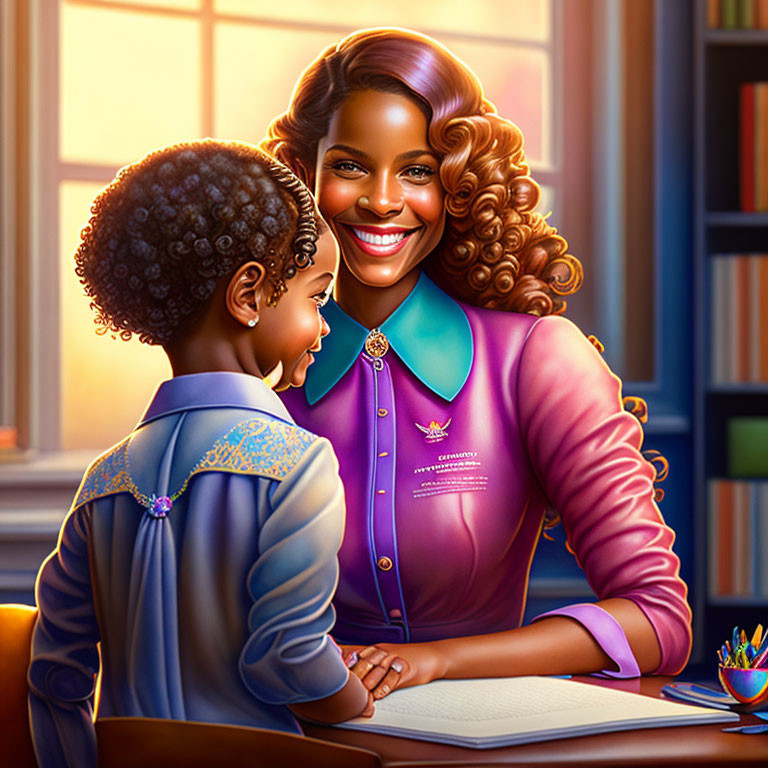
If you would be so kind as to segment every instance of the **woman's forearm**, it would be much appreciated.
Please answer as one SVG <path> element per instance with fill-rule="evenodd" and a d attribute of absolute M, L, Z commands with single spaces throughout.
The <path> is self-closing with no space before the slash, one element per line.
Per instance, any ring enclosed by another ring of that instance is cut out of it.
<path fill-rule="evenodd" d="M 406 644 L 381 643 L 353 652 L 347 648 L 346 660 L 352 671 L 372 693 L 375 700 L 398 688 L 422 684 L 438 679 L 505 677 L 536 675 L 586 674 L 603 671 L 618 671 L 618 667 L 589 631 L 576 619 L 556 615 L 544 618 L 524 627 L 497 633 Z M 660 666 L 661 650 L 653 627 L 640 608 L 629 599 L 617 598 L 594 603 L 611 615 L 620 625 L 641 673 L 652 673 Z"/>
<path fill-rule="evenodd" d="M 498 633 L 442 640 L 431 643 L 438 658 L 437 667 L 442 678 L 473 678 L 526 675 L 573 674 L 587 673 L 618 668 L 583 625 L 571 618 L 553 616 L 521 628 Z M 660 650 L 653 627 L 640 609 L 631 601 L 624 599 L 611 599 L 596 603 L 617 620 L 623 629 L 641 672 L 652 673 L 660 664 Z"/>

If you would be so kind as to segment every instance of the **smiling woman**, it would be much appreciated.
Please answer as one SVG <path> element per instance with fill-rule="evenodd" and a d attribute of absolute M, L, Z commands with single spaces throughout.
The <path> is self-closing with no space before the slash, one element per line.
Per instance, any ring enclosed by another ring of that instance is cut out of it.
<path fill-rule="evenodd" d="M 378 698 L 396 688 L 440 678 L 598 672 L 621 677 L 678 671 L 691 650 L 690 612 L 672 544 L 674 537 L 654 503 L 654 470 L 639 453 L 643 433 L 636 419 L 622 409 L 621 385 L 583 334 L 559 314 L 581 282 L 581 265 L 566 252 L 566 242 L 534 209 L 540 192 L 530 173 L 519 128 L 498 114 L 472 71 L 435 40 L 404 30 L 384 28 L 358 31 L 321 53 L 300 78 L 287 111 L 274 120 L 262 145 L 314 185 L 320 210 L 339 239 L 342 259 L 334 299 L 323 311 L 334 330 L 307 376 L 304 391 L 286 392 L 283 399 L 298 422 L 329 438 L 337 451 L 348 502 L 334 636 L 353 647 L 348 663 Z M 598 598 L 596 603 L 567 606 L 521 627 L 532 557 L 552 507 L 562 521 L 569 544 Z"/>

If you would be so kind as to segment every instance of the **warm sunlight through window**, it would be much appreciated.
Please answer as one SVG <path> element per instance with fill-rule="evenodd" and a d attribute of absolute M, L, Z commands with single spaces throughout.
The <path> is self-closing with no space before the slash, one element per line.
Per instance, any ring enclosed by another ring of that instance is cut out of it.
<path fill-rule="evenodd" d="M 323 26 L 344 24 L 352 29 L 375 26 L 397 26 L 421 30 L 439 37 L 439 33 L 452 34 L 459 33 L 517 40 L 547 41 L 550 35 L 550 0 L 478 0 L 471 2 L 449 4 L 442 0 L 390 0 L 386 3 L 357 0 L 329 0 L 323 4 L 315 0 L 290 0 L 284 3 L 266 2 L 262 0 L 215 0 L 215 11 L 267 20 L 310 23 Z"/>
<path fill-rule="evenodd" d="M 181 10 L 200 10 L 202 5 L 208 0 L 101 0 L 101 4 L 107 4 L 114 3 L 118 5 L 134 5 L 138 7 L 147 7 L 147 6 L 159 8 Z"/>
<path fill-rule="evenodd" d="M 170 373 L 161 349 L 96 335 L 93 314 L 73 272 L 73 252 L 89 216 L 89 202 L 121 166 L 134 161 L 160 145 L 206 136 L 259 141 L 271 119 L 284 110 L 298 75 L 323 48 L 358 28 L 381 25 L 407 27 L 435 36 L 475 70 L 501 114 L 515 121 L 525 133 L 527 153 L 544 189 L 539 209 L 545 213 L 556 208 L 558 158 L 553 136 L 555 49 L 551 0 L 500 2 L 493 0 L 447 4 L 441 0 L 394 0 L 386 5 L 370 0 L 290 0 L 281 4 L 264 0 L 73 0 L 60 0 L 58 16 L 59 40 L 59 118 L 52 125 L 58 149 L 58 197 L 49 203 L 54 210 L 58 205 L 59 247 L 61 449 L 103 449 L 131 430 L 156 384 Z"/>
<path fill-rule="evenodd" d="M 162 349 L 141 344 L 135 339 L 128 342 L 95 333 L 94 313 L 73 268 L 73 254 L 79 241 L 79 230 L 88 223 L 90 202 L 103 186 L 91 183 L 63 182 L 60 187 L 59 201 L 62 225 L 60 232 L 61 256 L 60 304 L 61 318 L 61 356 L 62 448 L 69 449 L 106 447 L 133 429 L 158 382 L 170 376 L 170 369 Z"/>
<path fill-rule="evenodd" d="M 500 114 L 516 123 L 522 129 L 525 139 L 525 148 L 529 162 L 540 167 L 550 167 L 553 163 L 553 153 L 551 145 L 550 90 L 549 54 L 541 49 L 517 48 L 494 43 L 472 43 L 457 41 L 450 44 L 451 50 L 471 66 L 483 85 L 486 95 L 496 106 Z"/>
<path fill-rule="evenodd" d="M 295 82 L 314 56 L 329 45 L 338 41 L 340 36 L 337 32 L 311 31 L 228 23 L 216 24 L 214 78 L 215 104 L 214 129 L 217 136 L 237 138 L 257 142 L 264 136 L 269 122 L 286 109 Z"/>
<path fill-rule="evenodd" d="M 196 20 L 66 4 L 61 11 L 61 71 L 60 150 L 63 161 L 124 164 L 140 157 L 154 147 L 201 135 L 200 75 L 200 23 Z"/>

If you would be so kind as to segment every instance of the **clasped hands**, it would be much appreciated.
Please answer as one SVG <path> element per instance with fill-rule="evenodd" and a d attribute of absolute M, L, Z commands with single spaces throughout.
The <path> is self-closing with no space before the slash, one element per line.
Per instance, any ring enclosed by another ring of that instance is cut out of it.
<path fill-rule="evenodd" d="M 421 643 L 399 644 L 384 643 L 368 646 L 341 646 L 343 660 L 352 673 L 358 677 L 371 694 L 369 705 L 361 715 L 370 717 L 373 713 L 373 703 L 399 688 L 422 684 L 443 676 L 445 664 L 434 643 L 425 642 Z"/>

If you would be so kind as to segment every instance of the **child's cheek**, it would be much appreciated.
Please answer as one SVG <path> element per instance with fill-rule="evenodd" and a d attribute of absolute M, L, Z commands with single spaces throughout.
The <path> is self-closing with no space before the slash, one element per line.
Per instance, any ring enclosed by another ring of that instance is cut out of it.
<path fill-rule="evenodd" d="M 320 331 L 320 320 L 319 315 L 316 309 L 311 309 L 301 313 L 295 317 L 295 321 L 292 334 L 290 334 L 294 342 L 294 347 L 298 356 L 314 345 Z"/>

